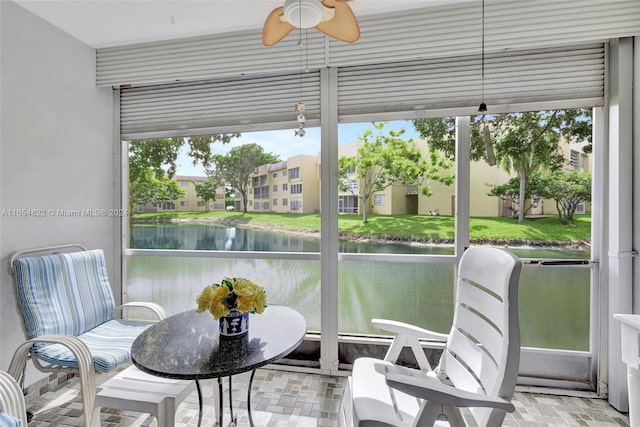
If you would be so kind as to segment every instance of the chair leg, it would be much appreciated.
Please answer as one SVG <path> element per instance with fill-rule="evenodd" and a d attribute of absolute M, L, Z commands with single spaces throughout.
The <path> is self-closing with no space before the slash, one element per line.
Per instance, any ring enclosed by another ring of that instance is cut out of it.
<path fill-rule="evenodd" d="M 99 417 L 93 417 L 93 410 L 96 392 L 96 388 L 95 373 L 93 365 L 93 360 L 90 352 L 86 345 L 76 337 L 72 336 L 56 335 L 44 335 L 25 342 L 16 349 L 9 367 L 8 372 L 17 382 L 20 377 L 26 364 L 27 359 L 33 345 L 38 342 L 57 343 L 64 345 L 69 348 L 76 358 L 78 362 L 78 371 L 80 379 L 82 403 L 83 403 L 84 427 L 91 427 L 99 426 Z"/>
<path fill-rule="evenodd" d="M 461 413 L 457 407 L 453 407 L 430 401 L 424 404 L 416 416 L 414 426 L 417 427 L 432 427 L 441 417 L 445 417 L 451 427 L 465 427 L 466 423 Z"/>
<path fill-rule="evenodd" d="M 165 397 L 158 405 L 158 410 L 156 416 L 158 427 L 174 427 L 175 425 L 176 403 L 174 398 L 169 397 Z"/>

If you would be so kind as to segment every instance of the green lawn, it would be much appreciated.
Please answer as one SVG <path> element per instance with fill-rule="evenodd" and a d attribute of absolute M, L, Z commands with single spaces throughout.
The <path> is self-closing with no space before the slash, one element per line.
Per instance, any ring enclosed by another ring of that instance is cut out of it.
<path fill-rule="evenodd" d="M 589 215 L 575 215 L 573 224 L 561 225 L 557 216 L 537 219 L 527 219 L 521 224 L 511 218 L 472 217 L 470 221 L 472 241 L 549 242 L 590 241 L 591 219 Z M 392 216 L 370 215 L 365 225 L 359 215 L 339 215 L 339 232 L 359 236 L 373 235 L 394 238 L 412 238 L 452 240 L 454 236 L 454 216 L 398 215 Z M 134 220 L 142 220 L 152 222 L 174 219 L 209 220 L 225 220 L 240 224 L 268 225 L 306 231 L 320 231 L 320 214 L 308 214 L 244 213 L 238 212 L 216 211 L 206 212 L 147 213 L 134 215 Z"/>

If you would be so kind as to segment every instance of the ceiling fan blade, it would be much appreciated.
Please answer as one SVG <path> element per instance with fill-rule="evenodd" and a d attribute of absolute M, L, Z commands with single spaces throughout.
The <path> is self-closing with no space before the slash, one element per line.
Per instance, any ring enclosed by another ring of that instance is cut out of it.
<path fill-rule="evenodd" d="M 346 1 L 332 0 L 324 0 L 323 4 L 327 7 L 336 9 L 333 19 L 319 23 L 315 28 L 330 37 L 343 41 L 351 43 L 359 39 L 360 35 L 360 29 L 356 18 Z"/>
<path fill-rule="evenodd" d="M 273 46 L 281 40 L 295 28 L 294 26 L 282 19 L 284 12 L 284 7 L 278 7 L 271 12 L 268 16 L 263 27 L 262 41 L 265 46 Z"/>

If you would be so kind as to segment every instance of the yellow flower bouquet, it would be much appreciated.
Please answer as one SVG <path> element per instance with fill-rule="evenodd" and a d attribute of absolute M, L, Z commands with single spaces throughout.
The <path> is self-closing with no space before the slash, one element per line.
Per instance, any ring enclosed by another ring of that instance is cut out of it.
<path fill-rule="evenodd" d="M 218 284 L 213 284 L 205 287 L 196 299 L 197 305 L 197 312 L 209 311 L 215 319 L 228 316 L 234 311 L 241 313 L 262 313 L 267 306 L 266 293 L 263 288 L 248 279 L 242 278 L 225 278 Z"/>

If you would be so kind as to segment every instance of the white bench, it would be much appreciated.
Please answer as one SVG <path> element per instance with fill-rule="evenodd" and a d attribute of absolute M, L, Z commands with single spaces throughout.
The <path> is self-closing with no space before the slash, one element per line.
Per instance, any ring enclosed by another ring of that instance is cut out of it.
<path fill-rule="evenodd" d="M 94 405 L 94 417 L 99 418 L 99 407 L 106 407 L 128 411 L 148 413 L 156 417 L 159 427 L 173 427 L 175 423 L 175 416 L 178 405 L 195 389 L 195 381 L 190 381 L 161 378 L 144 373 L 132 365 L 103 383 L 98 388 Z"/>

